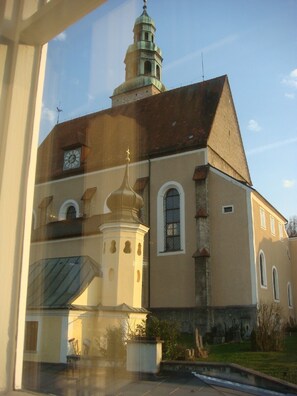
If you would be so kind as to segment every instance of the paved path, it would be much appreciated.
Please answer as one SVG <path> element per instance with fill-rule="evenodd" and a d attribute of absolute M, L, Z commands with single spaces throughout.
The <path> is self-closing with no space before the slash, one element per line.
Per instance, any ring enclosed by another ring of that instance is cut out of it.
<path fill-rule="evenodd" d="M 275 395 L 279 395 L 279 393 L 267 392 L 261 389 L 258 393 L 239 385 L 237 389 L 232 389 L 223 387 L 219 384 L 211 385 L 196 377 L 190 373 L 180 373 L 176 372 L 173 374 L 141 377 L 137 374 L 129 374 L 124 370 L 110 370 L 95 368 L 90 368 L 86 370 L 66 370 L 60 367 L 53 365 L 41 365 L 32 363 L 24 366 L 23 381 L 24 389 L 44 393 L 49 395 L 66 396 L 164 396 L 189 396 L 193 395 L 202 396 L 228 396 Z"/>
<path fill-rule="evenodd" d="M 201 395 L 210 396 L 225 396 L 238 395 L 247 396 L 252 394 L 236 390 L 234 391 L 229 389 L 216 387 L 208 385 L 193 376 L 187 376 L 165 378 L 159 381 L 147 381 L 143 380 L 129 384 L 121 388 L 118 393 L 113 393 L 114 396 L 150 396 L 154 395 L 161 396 L 169 395 L 176 396 L 192 395 L 203 396 Z"/>

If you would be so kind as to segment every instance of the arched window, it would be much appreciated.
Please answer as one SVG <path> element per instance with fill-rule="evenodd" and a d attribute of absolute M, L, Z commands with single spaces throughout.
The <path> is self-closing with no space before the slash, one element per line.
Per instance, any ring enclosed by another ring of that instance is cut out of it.
<path fill-rule="evenodd" d="M 149 40 L 149 36 L 148 32 L 145 32 L 145 40 L 148 41 Z"/>
<path fill-rule="evenodd" d="M 79 207 L 78 203 L 74 200 L 70 199 L 65 201 L 60 208 L 59 213 L 59 220 L 70 220 L 79 217 Z"/>
<path fill-rule="evenodd" d="M 149 61 L 145 61 L 144 66 L 144 74 L 147 75 L 151 75 L 152 67 L 151 62 Z"/>
<path fill-rule="evenodd" d="M 292 291 L 292 287 L 290 282 L 288 282 L 287 289 L 288 302 L 288 306 L 291 308 L 293 307 L 293 302 Z"/>
<path fill-rule="evenodd" d="M 260 279 L 261 287 L 267 287 L 267 278 L 266 267 L 266 263 L 265 256 L 263 251 L 261 251 L 259 257 L 259 263 Z"/>
<path fill-rule="evenodd" d="M 75 207 L 71 205 L 67 209 L 66 216 L 66 220 L 72 220 L 76 218 L 76 211 Z"/>
<path fill-rule="evenodd" d="M 160 69 L 159 65 L 156 65 L 156 75 L 157 79 L 161 80 L 160 79 Z"/>
<path fill-rule="evenodd" d="M 272 274 L 273 290 L 273 296 L 275 301 L 279 301 L 279 288 L 278 273 L 276 268 L 274 266 L 273 268 Z"/>
<path fill-rule="evenodd" d="M 171 253 L 184 253 L 185 239 L 185 233 L 184 192 L 182 186 L 178 183 L 174 182 L 169 182 L 162 186 L 158 193 L 157 211 L 158 233 L 158 254 Z"/>
<path fill-rule="evenodd" d="M 173 251 L 180 250 L 181 245 L 180 236 L 180 197 L 178 191 L 174 188 L 170 188 L 167 192 L 164 198 L 164 228 L 165 236 L 164 234 L 165 242 L 165 251 Z"/>

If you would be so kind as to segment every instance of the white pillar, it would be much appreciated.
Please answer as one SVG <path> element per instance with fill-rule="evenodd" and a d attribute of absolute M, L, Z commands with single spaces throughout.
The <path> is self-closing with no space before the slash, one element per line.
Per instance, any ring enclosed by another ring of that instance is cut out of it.
<path fill-rule="evenodd" d="M 36 157 L 42 93 L 45 70 L 46 48 L 44 44 L 87 13 L 100 5 L 105 0 L 53 0 L 49 2 L 32 0 L 0 0 L 0 7 L 0 155 L 0 277 L 1 281 L 0 304 L 1 317 L 0 336 L 0 392 L 21 388 L 23 342 L 28 265 Z"/>

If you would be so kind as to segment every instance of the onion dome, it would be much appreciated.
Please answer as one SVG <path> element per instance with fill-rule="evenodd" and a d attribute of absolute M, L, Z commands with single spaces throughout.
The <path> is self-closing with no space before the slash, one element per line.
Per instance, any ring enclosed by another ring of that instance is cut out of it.
<path fill-rule="evenodd" d="M 147 11 L 146 0 L 144 2 L 143 8 L 143 12 L 135 21 L 135 22 L 134 26 L 140 24 L 149 24 L 155 27 L 155 24 L 152 18 L 148 15 Z"/>
<path fill-rule="evenodd" d="M 138 213 L 144 204 L 142 197 L 135 192 L 131 186 L 129 182 L 129 171 L 130 153 L 127 149 L 126 165 L 125 174 L 120 188 L 111 193 L 107 200 L 107 207 L 111 210 L 112 214 L 112 218 L 116 217 L 118 219 L 129 220 L 135 220 L 139 221 Z"/>

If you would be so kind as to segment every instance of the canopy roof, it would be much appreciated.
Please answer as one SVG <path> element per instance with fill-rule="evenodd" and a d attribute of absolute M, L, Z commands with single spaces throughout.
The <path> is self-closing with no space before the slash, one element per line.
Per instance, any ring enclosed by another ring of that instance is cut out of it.
<path fill-rule="evenodd" d="M 71 304 L 86 288 L 95 277 L 102 277 L 102 273 L 99 264 L 88 256 L 75 256 L 71 257 L 62 257 L 41 259 L 30 266 L 29 273 L 28 289 L 27 304 L 27 308 L 56 308 L 54 309 L 68 308 Z"/>

